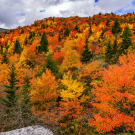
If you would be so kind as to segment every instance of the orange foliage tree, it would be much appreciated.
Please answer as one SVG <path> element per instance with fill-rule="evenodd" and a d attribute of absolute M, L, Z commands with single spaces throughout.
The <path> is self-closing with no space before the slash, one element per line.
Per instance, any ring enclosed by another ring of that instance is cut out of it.
<path fill-rule="evenodd" d="M 99 84 L 94 83 L 94 88 L 96 88 L 92 90 L 92 92 L 95 96 L 95 100 L 93 104 L 94 108 L 95 106 L 96 111 L 93 112 L 93 118 L 89 119 L 89 125 L 90 125 L 96 128 L 96 130 L 100 133 L 113 131 L 115 132 L 118 130 L 122 132 L 128 132 L 135 133 L 135 120 L 134 122 L 135 114 L 135 54 L 131 53 L 133 54 L 128 54 L 128 55 L 127 59 L 126 56 L 121 56 L 119 59 L 119 63 L 122 65 L 117 65 L 114 67 L 109 66 L 109 69 L 104 71 L 103 76 L 103 80 L 104 81 Z"/>
<path fill-rule="evenodd" d="M 83 96 L 82 95 L 85 89 L 84 88 L 83 84 L 80 82 L 76 80 L 73 80 L 72 76 L 70 72 L 66 73 L 68 74 L 64 74 L 63 79 L 61 81 L 62 87 L 59 92 L 62 99 L 59 104 L 58 111 L 59 109 L 59 116 L 58 118 L 61 126 L 66 126 L 73 120 L 77 118 L 78 118 L 79 114 L 81 114 L 83 107 L 82 109 L 81 102 L 83 102 L 82 98 L 86 98 Z"/>
<path fill-rule="evenodd" d="M 57 91 L 58 85 L 56 81 L 55 82 L 55 77 L 53 75 L 50 70 L 46 69 L 45 72 L 46 73 L 43 73 L 41 77 L 37 78 L 34 78 L 31 83 L 31 88 L 32 86 L 31 92 L 31 96 L 32 94 L 31 100 L 33 104 L 33 113 L 35 116 L 39 116 L 39 120 L 43 120 L 41 121 L 46 122 L 46 115 L 44 114 L 47 114 L 49 109 L 53 108 L 56 103 L 56 100 L 58 96 Z"/>
<path fill-rule="evenodd" d="M 81 57 L 82 50 L 84 50 L 85 42 L 82 38 L 80 38 L 77 44 L 77 51 Z"/>
<path fill-rule="evenodd" d="M 65 72 L 69 70 L 72 71 L 74 71 L 81 68 L 82 66 L 80 59 L 80 57 L 76 50 L 70 50 L 66 52 L 65 55 L 64 59 L 60 67 L 60 70 L 63 72 Z"/>
<path fill-rule="evenodd" d="M 52 59 L 59 63 L 60 64 L 61 64 L 64 58 L 65 54 L 63 51 L 60 51 L 60 53 L 57 49 L 56 52 L 55 51 L 52 57 Z"/>
<path fill-rule="evenodd" d="M 23 66 L 30 65 L 31 66 L 35 65 L 36 59 L 36 54 L 37 52 L 36 47 L 39 46 L 39 40 L 34 40 L 32 44 L 33 45 L 27 46 L 29 47 L 24 47 L 23 51 L 22 51 L 20 59 L 19 64 Z"/>

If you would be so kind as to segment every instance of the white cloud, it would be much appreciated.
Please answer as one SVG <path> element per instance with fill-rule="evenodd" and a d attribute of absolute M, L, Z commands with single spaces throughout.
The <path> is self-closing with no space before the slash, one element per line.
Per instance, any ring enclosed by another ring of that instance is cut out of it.
<path fill-rule="evenodd" d="M 0 17 L 0 27 L 9 28 L 14 28 L 18 26 L 30 25 L 31 24 L 36 20 L 39 20 L 50 16 L 61 17 L 63 16 L 66 17 L 79 15 L 77 16 L 91 16 L 100 12 L 105 13 L 114 12 L 120 9 L 127 10 L 125 9 L 133 8 L 134 10 L 134 6 L 131 4 L 133 0 L 100 0 L 96 3 L 95 4 L 95 0 L 1 0 Z M 41 10 L 45 12 L 40 12 Z M 21 14 L 26 14 L 22 16 Z"/>
<path fill-rule="evenodd" d="M 98 6 L 102 9 L 106 9 L 104 10 L 108 11 L 106 10 L 114 12 L 118 10 L 127 6 L 129 5 L 127 4 L 131 4 L 133 0 L 100 0 L 96 3 L 98 3 Z"/>

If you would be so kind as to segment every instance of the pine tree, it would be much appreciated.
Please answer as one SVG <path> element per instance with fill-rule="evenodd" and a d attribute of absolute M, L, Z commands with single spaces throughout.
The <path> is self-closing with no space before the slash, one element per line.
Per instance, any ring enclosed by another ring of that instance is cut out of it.
<path fill-rule="evenodd" d="M 80 29 L 79 28 L 78 32 L 81 33 Z"/>
<path fill-rule="evenodd" d="M 122 36 L 121 34 L 122 39 L 121 46 L 119 50 L 118 51 L 119 55 L 123 54 L 121 53 L 127 54 L 127 48 L 128 50 L 129 46 L 132 46 L 132 42 L 131 39 L 132 33 L 131 35 L 130 30 L 128 26 L 124 29 Z"/>
<path fill-rule="evenodd" d="M 49 53 L 47 56 L 45 61 L 47 62 L 43 65 L 42 70 L 42 71 L 36 74 L 35 77 L 40 76 L 41 76 L 44 71 L 45 73 L 45 68 L 46 68 L 50 69 L 52 73 L 53 73 L 57 80 L 60 76 L 61 76 L 59 70 L 59 69 L 56 62 L 52 59 L 52 54 Z"/>
<path fill-rule="evenodd" d="M 118 47 L 117 38 L 117 34 L 115 34 L 115 39 L 113 44 L 111 46 L 110 41 L 110 39 L 106 47 L 106 49 L 105 58 L 107 62 L 116 63 L 116 62 L 118 59 L 119 58 L 118 53 Z"/>
<path fill-rule="evenodd" d="M 23 102 L 26 106 L 29 102 L 30 104 L 30 89 L 29 91 L 30 84 L 30 80 L 28 76 L 26 75 L 24 78 L 24 82 L 23 89 L 21 93 L 21 94 L 23 98 L 22 99 L 22 104 Z"/>
<path fill-rule="evenodd" d="M 113 54 L 117 54 L 118 45 L 117 40 L 117 34 L 115 34 L 115 38 L 112 48 L 112 52 Z"/>
<path fill-rule="evenodd" d="M 21 48 L 19 40 L 16 40 L 15 44 L 14 53 L 20 54 L 22 50 L 22 48 Z"/>
<path fill-rule="evenodd" d="M 115 34 L 115 38 L 112 48 L 112 50 L 113 60 L 115 64 L 117 62 L 119 57 L 118 52 L 118 45 L 117 38 L 117 34 Z"/>
<path fill-rule="evenodd" d="M 33 36 L 33 34 L 30 30 L 29 32 L 29 38 L 30 40 Z"/>
<path fill-rule="evenodd" d="M 118 18 L 116 18 L 113 26 L 112 27 L 112 32 L 113 34 L 121 32 L 120 21 L 119 23 Z"/>
<path fill-rule="evenodd" d="M 42 24 L 41 27 L 43 29 L 45 29 L 45 24 Z"/>
<path fill-rule="evenodd" d="M 70 31 L 69 31 L 68 27 L 67 27 L 64 33 L 64 37 L 69 36 Z"/>
<path fill-rule="evenodd" d="M 45 34 L 45 32 L 43 32 L 43 34 L 41 38 L 40 45 L 39 47 L 38 45 L 38 52 L 40 53 L 49 51 L 48 50 L 48 42 L 47 38 Z"/>
<path fill-rule="evenodd" d="M 34 40 L 33 36 L 30 42 L 30 44 L 31 46 Z"/>
<path fill-rule="evenodd" d="M 28 44 L 27 35 L 25 38 L 25 45 L 27 45 Z"/>
<path fill-rule="evenodd" d="M 32 108 L 31 103 L 30 97 L 31 99 L 30 92 L 30 78 L 26 75 L 24 78 L 24 83 L 23 88 L 20 95 L 21 103 L 20 102 L 21 110 L 20 109 L 21 117 L 21 123 L 24 125 L 22 126 L 26 126 L 30 124 L 33 119 L 32 115 L 31 106 Z"/>
<path fill-rule="evenodd" d="M 135 34 L 135 29 L 132 31 L 134 31 L 133 34 Z"/>
<path fill-rule="evenodd" d="M 41 32 L 39 30 L 38 32 L 38 36 L 41 36 Z"/>
<path fill-rule="evenodd" d="M 60 34 L 59 32 L 58 40 L 60 43 L 61 39 Z"/>
<path fill-rule="evenodd" d="M 6 63 L 6 64 L 10 62 L 9 61 L 7 57 L 6 53 L 4 53 L 1 64 Z"/>
<path fill-rule="evenodd" d="M 54 72 L 54 74 L 59 72 L 59 69 L 56 62 L 52 59 L 52 54 L 49 53 L 47 56 L 46 61 L 46 68 L 50 69 L 52 72 L 53 74 Z"/>
<path fill-rule="evenodd" d="M 78 27 L 76 23 L 75 29 L 78 31 L 79 28 Z"/>
<path fill-rule="evenodd" d="M 52 59 L 52 54 L 49 53 L 47 56 L 46 61 L 45 67 L 51 70 L 51 71 L 54 75 L 56 78 L 56 79 L 60 77 L 60 74 L 59 69 L 56 62 Z M 44 70 L 44 72 L 45 72 L 45 71 Z"/>
<path fill-rule="evenodd" d="M 109 62 L 112 57 L 113 53 L 112 52 L 112 48 L 110 43 L 110 39 L 108 43 L 109 44 L 107 44 L 105 56 L 106 61 L 108 61 Z"/>
<path fill-rule="evenodd" d="M 83 50 L 81 55 L 82 55 L 81 59 L 82 63 L 86 62 L 86 64 L 88 60 L 89 61 L 92 57 L 93 56 L 91 51 L 89 50 L 88 45 L 88 39 L 86 37 L 86 43 L 84 47 L 86 48 Z"/>
<path fill-rule="evenodd" d="M 3 111 L 4 113 L 3 117 L 0 118 L 2 123 L 4 123 L 3 127 L 6 131 L 11 130 L 18 128 L 19 122 L 17 118 L 19 118 L 20 114 L 19 116 L 18 101 L 18 95 L 16 93 L 17 90 L 16 85 L 18 81 L 17 77 L 17 73 L 16 73 L 14 64 L 11 64 L 13 65 L 9 68 L 10 70 L 8 75 L 8 79 L 9 85 L 4 85 L 6 88 L 7 89 L 3 91 L 6 92 L 6 99 L 4 98 L 0 98 L 1 102 L 0 102 L 3 107 Z"/>
<path fill-rule="evenodd" d="M 35 37 L 35 32 L 36 31 L 32 32 L 32 38 Z"/>
<path fill-rule="evenodd" d="M 89 26 L 90 26 L 89 30 L 89 34 L 92 34 L 91 23 L 89 21 Z"/>
<path fill-rule="evenodd" d="M 105 29 L 103 29 L 102 34 L 101 32 L 100 38 L 103 38 L 105 31 Z"/>
<path fill-rule="evenodd" d="M 24 29 L 22 29 L 20 33 L 21 34 L 25 33 L 24 32 Z"/>
<path fill-rule="evenodd" d="M 106 25 L 107 27 L 111 24 L 108 23 L 110 23 L 109 19 L 107 19 Z"/>
<path fill-rule="evenodd" d="M 13 63 L 12 66 L 8 69 L 10 69 L 8 76 L 9 74 L 8 81 L 9 81 L 9 85 L 5 85 L 6 89 L 7 90 L 3 90 L 8 94 L 6 96 L 7 100 L 2 98 L 0 98 L 2 100 L 2 104 L 6 107 L 10 107 L 15 106 L 17 99 L 16 92 L 16 88 L 15 87 L 18 81 L 17 77 L 17 73 L 15 71 L 15 67 Z"/>

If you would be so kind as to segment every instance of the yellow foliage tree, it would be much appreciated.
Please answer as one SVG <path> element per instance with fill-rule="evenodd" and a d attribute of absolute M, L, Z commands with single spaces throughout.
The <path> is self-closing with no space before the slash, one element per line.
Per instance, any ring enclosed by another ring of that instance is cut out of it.
<path fill-rule="evenodd" d="M 64 46 L 61 50 L 61 51 L 66 52 L 75 48 L 75 46 L 76 46 L 74 41 L 72 40 L 67 39 L 64 44 Z"/>
<path fill-rule="evenodd" d="M 64 85 L 65 89 L 62 89 L 60 93 L 61 97 L 64 99 L 73 99 L 77 97 L 81 96 L 84 90 L 84 88 L 82 84 L 78 82 L 76 81 L 78 80 L 73 80 L 72 78 L 72 74 L 71 76 L 69 72 L 66 74 L 64 74 L 63 79 L 62 81 L 61 79 L 61 83 Z"/>
<path fill-rule="evenodd" d="M 64 72 L 69 70 L 72 71 L 79 69 L 82 67 L 82 64 L 80 60 L 80 57 L 76 50 L 68 50 L 65 54 L 65 56 L 63 62 L 60 67 L 61 72 Z"/>
<path fill-rule="evenodd" d="M 27 57 L 27 49 L 26 45 L 23 49 L 23 51 L 22 51 L 19 63 L 19 65 L 26 66 L 26 62 L 27 58 L 26 55 Z"/>

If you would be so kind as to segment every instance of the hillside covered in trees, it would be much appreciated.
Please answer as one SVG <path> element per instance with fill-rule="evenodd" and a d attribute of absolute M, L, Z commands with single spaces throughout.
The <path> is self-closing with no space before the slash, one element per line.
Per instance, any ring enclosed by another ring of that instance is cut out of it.
<path fill-rule="evenodd" d="M 0 28 L 0 34 L 4 32 L 6 32 L 10 30 L 11 29 L 6 29 Z"/>
<path fill-rule="evenodd" d="M 55 134 L 62 135 L 128 135 L 135 134 L 135 14 L 128 13 L 120 16 L 112 13 L 102 14 L 100 13 L 91 17 L 84 17 L 82 18 L 77 16 L 65 18 L 50 17 L 35 21 L 31 26 L 18 27 L 18 28 L 7 31 L 0 34 L 0 132 L 10 131 L 11 130 L 28 126 L 39 124 L 46 126 L 52 130 Z"/>

